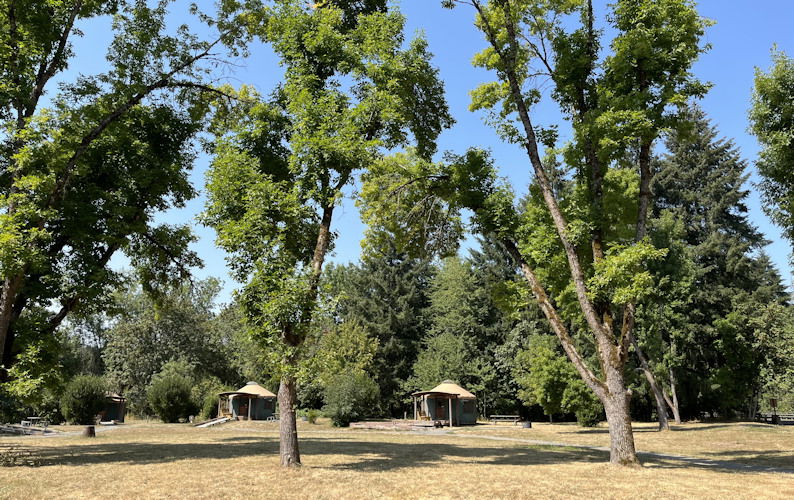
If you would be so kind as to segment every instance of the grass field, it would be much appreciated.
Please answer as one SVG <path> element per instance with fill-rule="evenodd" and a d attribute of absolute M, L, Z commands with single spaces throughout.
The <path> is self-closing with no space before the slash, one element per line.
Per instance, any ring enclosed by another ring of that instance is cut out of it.
<path fill-rule="evenodd" d="M 672 460 L 646 459 L 640 469 L 625 469 L 607 465 L 604 452 L 560 447 L 532 446 L 520 442 L 485 439 L 489 436 L 597 445 L 607 444 L 605 429 L 582 429 L 572 425 L 535 424 L 533 430 L 505 426 L 479 426 L 446 433 L 383 432 L 340 429 L 301 423 L 301 448 L 304 466 L 296 471 L 279 468 L 277 423 L 241 422 L 203 430 L 176 424 L 138 423 L 100 432 L 94 440 L 72 435 L 49 438 L 0 438 L 0 448 L 11 443 L 25 446 L 42 463 L 37 467 L 0 467 L 0 497 L 5 498 L 511 498 L 581 497 L 586 498 L 794 498 L 794 474 L 740 471 L 725 466 L 701 467 Z M 749 424 L 688 424 L 664 434 L 649 431 L 653 427 L 637 425 L 639 450 L 701 456 L 733 463 L 774 466 L 794 470 L 794 429 Z"/>

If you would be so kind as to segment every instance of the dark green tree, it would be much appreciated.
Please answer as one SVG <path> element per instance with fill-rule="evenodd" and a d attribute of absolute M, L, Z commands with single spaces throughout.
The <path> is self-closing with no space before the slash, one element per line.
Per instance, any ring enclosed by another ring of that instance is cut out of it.
<path fill-rule="evenodd" d="M 61 410 L 65 418 L 71 423 L 83 425 L 94 425 L 98 415 L 105 405 L 107 385 L 101 377 L 90 375 L 82 375 L 74 378 L 67 385 L 61 399 Z"/>
<path fill-rule="evenodd" d="M 373 360 L 374 377 L 380 388 L 381 407 L 390 416 L 401 416 L 405 406 L 404 382 L 408 379 L 420 349 L 420 343 L 428 327 L 425 310 L 429 304 L 428 289 L 433 270 L 427 262 L 420 259 L 412 259 L 391 250 L 380 253 L 366 254 L 359 265 L 333 266 L 329 267 L 326 278 L 331 298 L 336 304 L 335 313 L 342 322 L 356 321 L 377 343 L 377 351 Z"/>

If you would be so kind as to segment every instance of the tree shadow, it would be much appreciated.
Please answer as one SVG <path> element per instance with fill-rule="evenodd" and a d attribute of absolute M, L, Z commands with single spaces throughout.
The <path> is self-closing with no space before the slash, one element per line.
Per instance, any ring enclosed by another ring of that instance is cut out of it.
<path fill-rule="evenodd" d="M 339 456 L 335 463 L 321 468 L 367 472 L 380 472 L 420 467 L 434 467 L 451 464 L 516 465 L 539 465 L 581 463 L 603 463 L 608 461 L 608 452 L 577 448 L 526 445 L 515 443 L 505 446 L 487 446 L 445 442 L 401 443 L 385 440 L 358 440 L 347 437 L 311 437 L 300 439 L 300 449 L 306 463 L 312 464 L 312 456 Z M 84 466 L 98 464 L 160 464 L 192 459 L 232 459 L 246 457 L 278 457 L 279 448 L 278 437 L 251 436 L 247 437 L 228 437 L 207 443 L 154 443 L 140 442 L 81 444 L 65 446 L 40 446 L 35 452 L 42 466 Z M 786 467 L 783 463 L 760 462 L 752 459 L 731 457 L 725 452 L 722 459 L 708 463 L 702 460 L 683 461 L 640 454 L 643 460 L 649 466 L 669 469 L 698 468 L 731 473 L 758 472 L 755 468 Z M 794 469 L 775 471 L 794 474 Z M 768 457 L 773 457 L 774 452 L 768 452 Z"/>

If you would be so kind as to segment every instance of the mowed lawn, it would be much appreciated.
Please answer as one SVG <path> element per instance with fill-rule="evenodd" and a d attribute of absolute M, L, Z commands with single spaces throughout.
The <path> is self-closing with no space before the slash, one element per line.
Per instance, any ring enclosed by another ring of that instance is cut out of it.
<path fill-rule="evenodd" d="M 607 443 L 604 429 L 583 429 L 570 425 L 535 424 L 533 429 L 481 426 L 445 433 L 389 432 L 331 428 L 325 424 L 300 424 L 303 468 L 286 471 L 279 466 L 277 423 L 230 423 L 216 428 L 199 429 L 184 425 L 135 423 L 100 432 L 94 440 L 72 435 L 49 438 L 0 438 L 0 449 L 12 444 L 22 445 L 42 462 L 39 466 L 0 467 L 0 498 L 461 498 L 794 498 L 794 473 L 742 472 L 729 467 L 704 467 L 668 460 L 645 458 L 643 468 L 627 469 L 606 465 L 607 454 L 598 451 L 530 445 L 520 442 L 485 439 L 479 435 L 600 445 Z M 664 435 L 651 431 L 642 423 L 637 432 L 638 449 L 705 456 L 725 461 L 774 466 L 794 470 L 794 429 L 738 424 L 688 424 Z"/>

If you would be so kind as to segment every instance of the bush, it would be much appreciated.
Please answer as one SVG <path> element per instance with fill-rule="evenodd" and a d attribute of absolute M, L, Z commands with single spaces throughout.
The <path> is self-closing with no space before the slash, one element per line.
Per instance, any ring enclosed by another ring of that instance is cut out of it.
<path fill-rule="evenodd" d="M 308 421 L 310 424 L 315 424 L 320 416 L 321 415 L 320 411 L 313 409 L 311 409 L 307 411 L 307 415 Z"/>
<path fill-rule="evenodd" d="M 350 422 L 355 421 L 367 416 L 371 415 L 378 402 L 379 394 L 379 386 L 370 376 L 362 372 L 341 374 L 331 378 L 324 392 L 325 405 L 323 409 L 326 416 L 330 417 L 334 426 L 342 427 L 348 426 Z"/>
<path fill-rule="evenodd" d="M 67 385 L 61 398 L 61 410 L 65 418 L 72 424 L 91 425 L 96 424 L 96 418 L 105 406 L 106 398 L 106 385 L 102 378 L 94 375 L 82 375 L 74 378 Z"/>
<path fill-rule="evenodd" d="M 176 374 L 157 375 L 150 385 L 147 392 L 147 401 L 152 410 L 166 423 L 176 423 L 182 418 L 186 418 L 190 415 L 196 413 L 197 408 L 191 397 L 191 380 L 184 376 Z"/>

